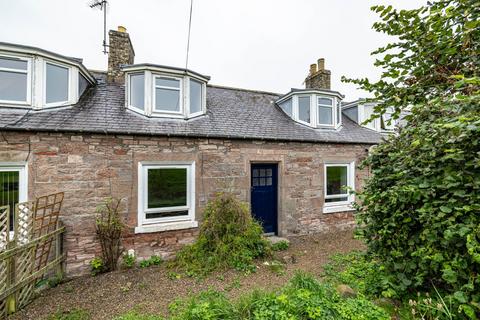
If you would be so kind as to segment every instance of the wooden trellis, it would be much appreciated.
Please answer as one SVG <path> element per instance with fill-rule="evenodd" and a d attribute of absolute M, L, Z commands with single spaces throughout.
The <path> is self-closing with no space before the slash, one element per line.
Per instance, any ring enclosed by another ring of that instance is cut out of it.
<path fill-rule="evenodd" d="M 65 228 L 60 226 L 58 219 L 64 196 L 63 192 L 38 198 L 32 202 L 19 203 L 15 206 L 14 225 L 13 233 L 9 231 L 10 221 L 9 206 L 0 207 L 0 318 L 7 314 L 12 313 L 26 305 L 31 300 L 35 283 L 53 269 L 57 269 L 57 276 L 63 276 L 63 263 L 65 256 L 62 252 L 62 238 Z M 56 249 L 54 254 L 50 251 L 54 243 Z"/>

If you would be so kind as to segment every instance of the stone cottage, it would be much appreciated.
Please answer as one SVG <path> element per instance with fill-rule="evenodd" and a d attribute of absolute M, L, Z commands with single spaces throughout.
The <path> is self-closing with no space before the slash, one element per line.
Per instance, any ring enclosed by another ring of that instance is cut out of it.
<path fill-rule="evenodd" d="M 89 260 L 100 253 L 94 226 L 95 209 L 108 196 L 123 198 L 123 210 L 128 226 L 124 241 L 125 249 L 134 249 L 138 256 L 145 257 L 155 254 L 168 258 L 182 246 L 195 238 L 205 205 L 219 191 L 228 190 L 251 205 L 252 214 L 261 221 L 266 233 L 284 236 L 328 231 L 349 227 L 353 224 L 351 203 L 354 199 L 342 186 L 359 189 L 368 172 L 357 168 L 357 164 L 365 157 L 370 147 L 382 139 L 381 133 L 361 125 L 342 113 L 343 94 L 330 89 L 330 71 L 325 69 L 323 58 L 311 65 L 305 89 L 293 89 L 285 94 L 208 85 L 209 77 L 191 70 L 152 64 L 134 64 L 134 50 L 129 36 L 124 28 L 109 32 L 109 47 L 108 70 L 104 72 L 87 70 L 80 59 L 65 56 L 34 47 L 0 42 L 0 206 L 25 201 L 53 192 L 64 191 L 65 197 L 61 218 L 66 227 L 67 270 L 70 276 L 87 272 Z"/>

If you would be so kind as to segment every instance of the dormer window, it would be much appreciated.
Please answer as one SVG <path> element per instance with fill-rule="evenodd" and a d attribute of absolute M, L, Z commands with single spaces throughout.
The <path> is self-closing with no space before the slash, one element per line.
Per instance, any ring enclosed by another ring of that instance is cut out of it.
<path fill-rule="evenodd" d="M 88 87 L 95 84 L 96 80 L 83 65 L 80 59 L 63 56 L 37 48 L 4 43 L 0 43 L 0 107 L 28 108 L 38 110 L 54 107 L 70 106 L 77 103 L 80 97 Z"/>
<path fill-rule="evenodd" d="M 4 102 L 14 104 L 26 104 L 30 103 L 30 59 L 2 56 L 0 56 L 0 102 Z"/>
<path fill-rule="evenodd" d="M 292 119 L 300 123 L 314 128 L 331 129 L 336 129 L 341 126 L 341 111 L 340 106 L 343 96 L 337 92 L 329 90 L 305 89 L 292 89 L 292 91 L 286 95 L 280 98 L 277 102 L 278 106 Z"/>
<path fill-rule="evenodd" d="M 169 113 L 181 113 L 182 106 L 181 103 L 181 89 L 181 85 L 182 79 L 159 76 L 155 76 L 155 92 L 154 99 L 155 97 L 154 106 L 155 106 L 154 111 L 164 112 Z"/>
<path fill-rule="evenodd" d="M 357 123 L 369 129 L 374 130 L 378 132 L 390 132 L 394 131 L 397 124 L 396 120 L 392 118 L 393 110 L 392 108 L 388 107 L 382 115 L 373 119 L 371 119 L 374 115 L 377 102 L 366 102 L 363 100 L 358 100 L 351 103 L 342 106 L 343 111 L 345 115 Z"/>
<path fill-rule="evenodd" d="M 181 118 L 186 119 L 205 114 L 206 110 L 206 84 L 209 78 L 188 70 L 152 65 L 133 65 L 122 68 L 126 74 L 127 100 L 127 107 L 133 111 L 149 116 L 155 117 L 174 118 Z"/>

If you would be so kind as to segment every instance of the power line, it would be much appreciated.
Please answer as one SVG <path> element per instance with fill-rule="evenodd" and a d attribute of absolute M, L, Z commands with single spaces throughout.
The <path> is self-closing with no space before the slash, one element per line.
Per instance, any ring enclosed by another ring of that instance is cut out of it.
<path fill-rule="evenodd" d="M 190 0 L 190 14 L 189 19 L 188 34 L 187 43 L 186 58 L 185 69 L 189 68 L 188 67 L 189 52 L 190 42 L 191 24 L 192 20 L 193 2 L 193 0 Z"/>

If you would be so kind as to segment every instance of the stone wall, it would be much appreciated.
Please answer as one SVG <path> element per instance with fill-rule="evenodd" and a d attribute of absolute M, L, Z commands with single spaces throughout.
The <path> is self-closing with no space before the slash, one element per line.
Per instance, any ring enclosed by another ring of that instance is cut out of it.
<path fill-rule="evenodd" d="M 87 272 L 89 261 L 101 252 L 95 236 L 94 219 L 95 209 L 105 197 L 111 196 L 124 198 L 121 210 L 128 223 L 124 244 L 127 249 L 134 248 L 139 255 L 147 257 L 155 253 L 169 259 L 183 244 L 192 242 L 199 230 L 193 229 L 146 234 L 133 234 L 137 222 L 137 201 L 138 161 L 195 161 L 196 217 L 201 221 L 201 213 L 207 202 L 216 192 L 227 189 L 235 193 L 241 200 L 249 202 L 250 194 L 250 163 L 255 162 L 278 162 L 279 174 L 279 201 L 278 224 L 280 236 L 331 231 L 337 228 L 347 228 L 353 225 L 352 213 L 323 214 L 323 164 L 327 161 L 339 160 L 359 162 L 366 154 L 367 145 L 295 143 L 255 141 L 135 136 L 16 132 L 4 131 L 0 136 L 0 162 L 28 161 L 28 190 L 29 198 L 60 191 L 65 192 L 62 220 L 67 228 L 66 238 L 67 268 L 69 276 Z M 360 186 L 367 172 L 355 170 L 356 186 Z"/>

